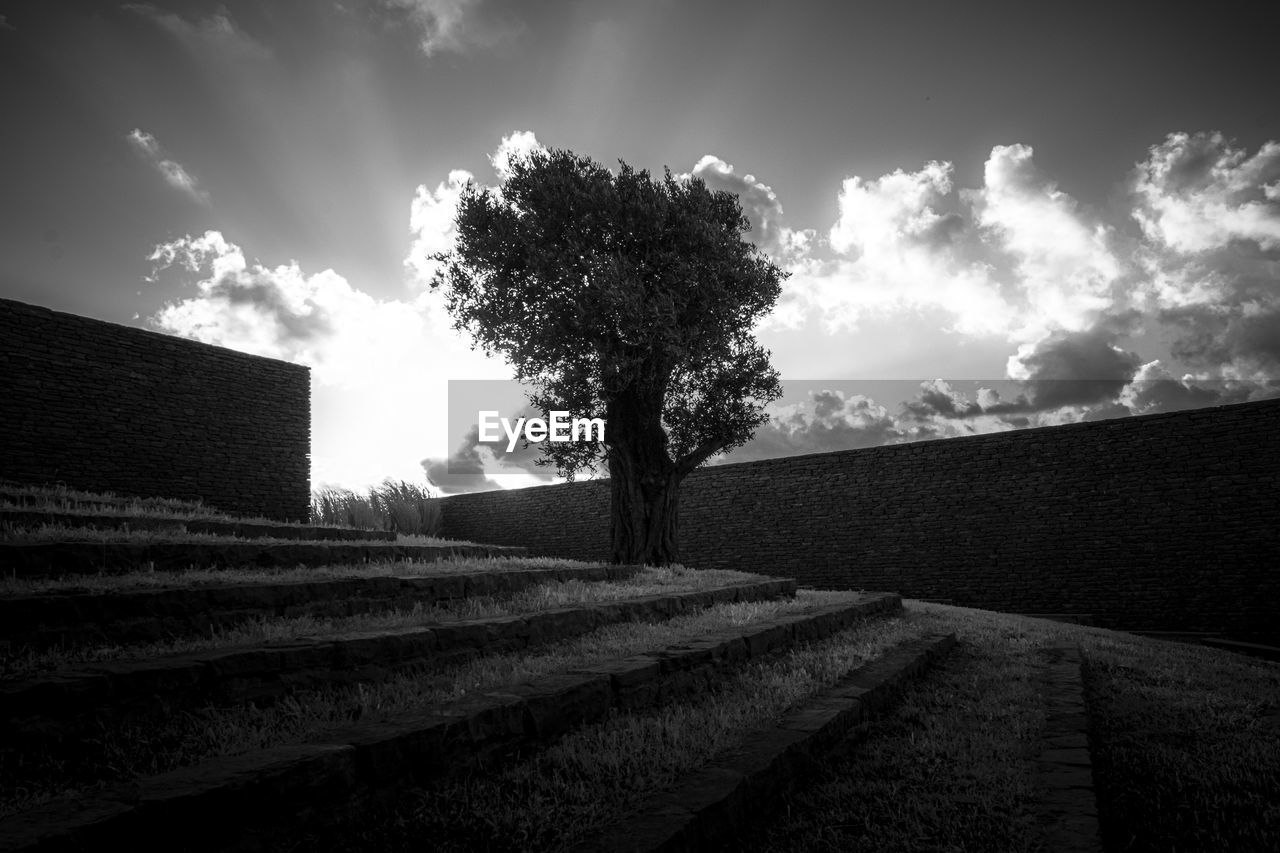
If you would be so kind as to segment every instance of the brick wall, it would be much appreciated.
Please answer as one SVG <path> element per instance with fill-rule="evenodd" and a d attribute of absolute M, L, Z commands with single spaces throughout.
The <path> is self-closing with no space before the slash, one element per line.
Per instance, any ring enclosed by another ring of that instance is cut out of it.
<path fill-rule="evenodd" d="M 680 543 L 683 563 L 702 568 L 733 568 L 794 576 L 804 585 L 900 592 L 905 596 L 1015 612 L 1091 614 L 1098 625 L 1136 630 L 1211 631 L 1245 639 L 1280 639 L 1280 399 L 1214 408 L 703 468 L 686 479 L 681 491 Z M 585 559 L 608 559 L 608 483 L 599 481 L 445 497 L 444 535 L 499 544 L 526 544 L 532 552 Z"/>
<path fill-rule="evenodd" d="M 61 482 L 71 487 L 133 495 L 197 499 L 224 511 L 298 521 L 308 515 L 310 464 L 310 369 L 166 335 L 0 299 L 0 478 L 39 484 Z"/>

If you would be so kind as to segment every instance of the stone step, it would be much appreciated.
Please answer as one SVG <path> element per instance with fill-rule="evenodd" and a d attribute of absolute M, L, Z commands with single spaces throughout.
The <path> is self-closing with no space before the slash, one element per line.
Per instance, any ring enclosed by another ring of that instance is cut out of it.
<path fill-rule="evenodd" d="M 9 525 L 18 529 L 52 525 L 102 530 L 158 531 L 196 533 L 247 538 L 273 538 L 314 541 L 395 541 L 397 533 L 390 531 L 357 529 L 277 522 L 167 517 L 160 515 L 119 515 L 74 513 L 32 508 L 0 508 L 0 525 Z"/>
<path fill-rule="evenodd" d="M 412 545 L 393 543 L 312 543 L 306 542 L 271 544 L 234 540 L 191 540 L 153 543 L 68 541 L 40 542 L 0 542 L 0 572 L 15 577 L 24 578 L 138 571 L 174 571 L 194 568 L 283 567 L 317 566 L 374 561 L 410 560 L 427 562 L 456 557 L 525 556 L 526 548 L 470 544 Z"/>
<path fill-rule="evenodd" d="M 540 583 L 576 579 L 584 581 L 624 580 L 634 577 L 642 568 L 638 566 L 587 565 L 579 567 L 510 569 L 409 576 L 385 576 L 271 583 L 250 582 L 103 592 L 80 590 L 0 597 L 0 640 L 8 640 L 13 647 L 41 648 L 99 643 L 136 643 L 203 634 L 258 618 L 299 616 L 340 617 L 476 596 L 509 594 Z"/>
<path fill-rule="evenodd" d="M 902 609 L 900 597 L 893 594 L 871 594 L 850 603 L 826 605 L 809 614 L 794 614 L 712 635 L 684 645 L 576 671 L 550 675 L 525 684 L 431 707 L 395 719 L 337 729 L 321 740 L 218 759 L 112 788 L 101 794 L 72 801 L 59 801 L 0 821 L 0 849 L 10 852 L 127 848 L 134 851 L 171 850 L 180 842 L 188 850 L 219 850 L 244 844 L 246 831 L 275 835 L 300 821 L 336 814 L 353 794 L 392 787 L 409 779 L 425 783 L 475 771 L 530 743 L 545 742 L 575 726 L 600 721 L 613 710 L 647 707 L 686 695 L 739 661 L 772 654 L 799 642 L 823 639 L 848 627 L 857 620 Z"/>
<path fill-rule="evenodd" d="M 327 684 L 382 680 L 399 671 L 433 668 L 483 653 L 516 651 L 583 634 L 618 622 L 663 620 L 718 604 L 795 595 L 793 579 L 763 579 L 703 591 L 653 595 L 517 615 L 317 638 L 309 638 L 132 661 L 101 663 L 0 683 L 0 743 L 20 747 L 70 739 L 97 724 L 125 718 L 134 720 L 169 714 L 204 703 L 265 702 L 290 693 Z"/>
<path fill-rule="evenodd" d="M 955 634 L 927 636 L 898 646 L 878 659 L 856 669 L 835 686 L 786 715 L 777 725 L 750 733 L 740 740 L 742 745 L 684 778 L 672 789 L 647 798 L 635 814 L 570 849 L 575 853 L 700 851 L 733 849 L 733 842 L 776 806 L 786 793 L 798 785 L 819 761 L 853 745 L 843 737 L 865 718 L 890 702 L 902 685 L 956 645 Z"/>
<path fill-rule="evenodd" d="M 1055 647 L 1045 649 L 1046 663 L 1041 678 L 1046 714 L 1045 725 L 1041 735 L 1036 764 L 1036 786 L 1041 796 L 1035 807 L 1036 821 L 1043 834 L 1044 849 L 1066 853 L 1101 853 L 1103 846 L 1101 838 L 1090 748 L 1088 710 L 1082 679 L 1082 656 L 1078 647 Z"/>
<path fill-rule="evenodd" d="M 75 489 L 63 489 L 51 486 L 34 486 L 10 480 L 0 480 L 0 501 L 26 507 L 38 507 L 53 502 L 76 507 L 95 506 L 126 507 L 139 505 L 161 511 L 181 511 L 196 514 L 203 512 L 213 515 L 223 514 L 199 502 L 157 497 L 143 498 L 92 492 Z"/>
<path fill-rule="evenodd" d="M 1214 648 L 1233 652 L 1272 661 L 1280 661 L 1280 647 L 1273 645 L 1214 637 L 1203 637 L 1199 642 L 1203 645 Z"/>

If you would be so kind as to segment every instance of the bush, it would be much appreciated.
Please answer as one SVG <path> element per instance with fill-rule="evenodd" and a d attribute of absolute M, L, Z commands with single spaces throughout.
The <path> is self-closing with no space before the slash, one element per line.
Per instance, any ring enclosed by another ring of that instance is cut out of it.
<path fill-rule="evenodd" d="M 360 494 L 348 489 L 328 488 L 313 491 L 311 506 L 311 520 L 313 524 L 393 531 L 400 534 L 413 535 L 439 536 L 442 526 L 442 517 L 439 505 L 430 489 L 405 481 L 396 481 L 388 478 L 378 486 L 370 488 L 367 494 Z"/>

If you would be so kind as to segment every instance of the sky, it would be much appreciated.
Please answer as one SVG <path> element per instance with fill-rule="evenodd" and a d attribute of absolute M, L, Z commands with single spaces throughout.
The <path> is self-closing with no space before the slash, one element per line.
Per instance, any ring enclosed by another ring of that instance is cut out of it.
<path fill-rule="evenodd" d="M 1280 120 L 1265 3 L 787 2 L 672 0 L 309 0 L 133 3 L 2 0 L 0 29 L 0 296 L 305 364 L 312 368 L 312 485 L 362 488 L 391 476 L 455 491 L 550 482 L 555 471 L 533 465 L 538 450 L 483 443 L 447 412 L 450 384 L 510 379 L 512 367 L 473 350 L 430 286 L 433 253 L 451 248 L 457 197 L 466 181 L 500 188 L 508 161 L 537 148 L 567 148 L 616 170 L 619 162 L 738 193 L 755 245 L 789 274 L 776 307 L 755 328 L 786 390 L 753 440 L 713 464 L 1209 406 L 1280 395 Z"/>

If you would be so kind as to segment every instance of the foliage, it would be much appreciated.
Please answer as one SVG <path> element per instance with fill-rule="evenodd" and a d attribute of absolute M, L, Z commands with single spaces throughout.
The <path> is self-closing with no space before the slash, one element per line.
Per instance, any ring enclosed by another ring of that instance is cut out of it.
<path fill-rule="evenodd" d="M 752 333 L 754 323 L 774 306 L 785 275 L 741 235 L 751 228 L 734 194 L 709 191 L 700 179 L 675 180 L 668 169 L 660 182 L 622 162 L 616 177 L 598 163 L 563 150 L 537 151 L 511 161 L 509 175 L 499 190 L 481 189 L 469 181 L 458 202 L 456 249 L 432 257 L 442 265 L 431 286 L 446 287 L 446 302 L 457 329 L 468 331 L 487 354 L 505 356 L 519 380 L 534 388 L 529 402 L 547 416 L 556 410 L 605 419 L 604 441 L 542 442 L 542 464 L 554 464 L 565 478 L 606 460 L 611 484 L 612 561 L 664 565 L 677 561 L 678 486 L 684 477 L 712 456 L 744 443 L 765 420 L 764 405 L 782 394 L 778 374 Z"/>
<path fill-rule="evenodd" d="M 445 265 L 432 284 L 447 287 L 447 304 L 458 329 L 468 331 L 486 352 L 507 357 L 520 380 L 538 388 L 530 402 L 545 413 L 558 409 L 595 416 L 624 395 L 635 398 L 641 412 L 664 430 L 668 452 L 684 474 L 720 451 L 742 444 L 765 419 L 763 404 L 781 395 L 777 374 L 751 333 L 753 322 L 773 307 L 785 275 L 739 235 L 751 228 L 733 193 L 709 191 L 700 179 L 676 180 L 667 169 L 661 183 L 621 162 L 617 177 L 590 159 L 555 150 L 534 152 L 511 163 L 511 173 L 499 192 L 467 184 L 459 201 L 456 251 L 434 256 Z M 567 478 L 598 460 L 607 449 L 581 442 L 543 443 L 544 454 Z"/>
<path fill-rule="evenodd" d="M 442 518 L 439 505 L 429 488 L 404 481 L 395 481 L 389 478 L 362 495 L 351 490 L 330 487 L 313 491 L 311 505 L 311 520 L 313 524 L 393 531 L 405 535 L 438 536 L 442 527 Z"/>

